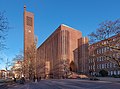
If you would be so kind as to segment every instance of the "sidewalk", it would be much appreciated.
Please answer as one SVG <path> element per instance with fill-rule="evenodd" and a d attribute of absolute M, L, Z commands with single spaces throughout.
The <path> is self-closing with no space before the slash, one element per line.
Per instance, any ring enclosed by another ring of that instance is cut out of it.
<path fill-rule="evenodd" d="M 115 82 L 119 82 L 120 84 L 120 78 L 107 77 L 98 77 L 97 78 L 101 80 L 99 81 L 106 81 Z"/>
<path fill-rule="evenodd" d="M 9 86 L 16 85 L 18 83 L 13 83 L 15 82 L 11 79 L 0 79 L 0 89 L 8 89 Z"/>

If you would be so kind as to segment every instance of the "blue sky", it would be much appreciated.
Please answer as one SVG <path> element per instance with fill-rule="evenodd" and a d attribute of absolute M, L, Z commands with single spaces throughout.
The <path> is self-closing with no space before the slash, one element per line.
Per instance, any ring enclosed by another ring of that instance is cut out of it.
<path fill-rule="evenodd" d="M 44 42 L 47 37 L 61 24 L 65 24 L 74 28 L 81 31 L 83 35 L 83 36 L 87 36 L 90 32 L 95 31 L 95 29 L 99 27 L 98 25 L 102 22 L 106 20 L 115 20 L 119 18 L 120 18 L 120 0 L 0 0 L 0 11 L 6 11 L 6 14 L 5 14 L 9 21 L 9 25 L 13 28 L 9 30 L 6 42 L 8 49 L 3 51 L 0 51 L 0 56 L 5 60 L 8 58 L 10 62 L 15 56 L 17 54 L 21 51 L 23 50 L 23 8 L 25 4 L 27 7 L 27 11 L 33 12 L 35 17 L 35 26 L 34 31 L 35 29 L 35 35 L 39 36 L 38 37 L 38 46 L 43 42 Z M 1 61 L 0 62 L 0 69 L 3 69 L 5 66 L 5 61 Z"/>

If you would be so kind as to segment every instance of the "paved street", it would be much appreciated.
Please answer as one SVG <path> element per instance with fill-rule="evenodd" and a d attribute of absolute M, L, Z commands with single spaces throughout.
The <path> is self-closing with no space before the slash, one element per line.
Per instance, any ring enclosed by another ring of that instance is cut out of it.
<path fill-rule="evenodd" d="M 55 79 L 53 80 L 42 80 L 39 82 L 36 83 L 32 82 L 34 83 L 30 83 L 23 85 L 18 84 L 13 86 L 12 86 L 9 88 L 7 89 L 120 89 L 120 83 L 115 82 L 101 81 L 93 81 L 87 80 L 73 79 L 58 79 L 60 80 Z"/>

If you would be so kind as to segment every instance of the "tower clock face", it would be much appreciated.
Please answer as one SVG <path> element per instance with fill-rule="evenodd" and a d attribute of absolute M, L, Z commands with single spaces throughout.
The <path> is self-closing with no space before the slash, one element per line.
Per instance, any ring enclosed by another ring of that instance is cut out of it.
<path fill-rule="evenodd" d="M 28 30 L 29 33 L 31 33 L 31 30 Z"/>
<path fill-rule="evenodd" d="M 31 30 L 29 26 L 27 29 L 27 32 L 31 33 Z"/>

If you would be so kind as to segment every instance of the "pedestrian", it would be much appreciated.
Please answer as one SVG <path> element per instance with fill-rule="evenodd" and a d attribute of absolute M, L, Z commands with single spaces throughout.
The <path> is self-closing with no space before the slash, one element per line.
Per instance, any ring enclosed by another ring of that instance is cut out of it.
<path fill-rule="evenodd" d="M 15 84 L 16 83 L 16 79 L 17 78 L 13 77 L 14 79 Z"/>
<path fill-rule="evenodd" d="M 38 76 L 37 78 L 36 76 L 35 83 L 38 82 Z"/>
<path fill-rule="evenodd" d="M 41 80 L 41 76 L 40 75 L 39 80 Z"/>
<path fill-rule="evenodd" d="M 35 82 L 35 78 L 36 79 L 34 75 L 33 80 L 33 82 Z"/>
<path fill-rule="evenodd" d="M 37 77 L 37 82 L 39 82 L 40 81 L 40 77 Z"/>
<path fill-rule="evenodd" d="M 25 78 L 23 76 L 20 81 L 20 84 L 24 84 L 25 82 Z"/>

